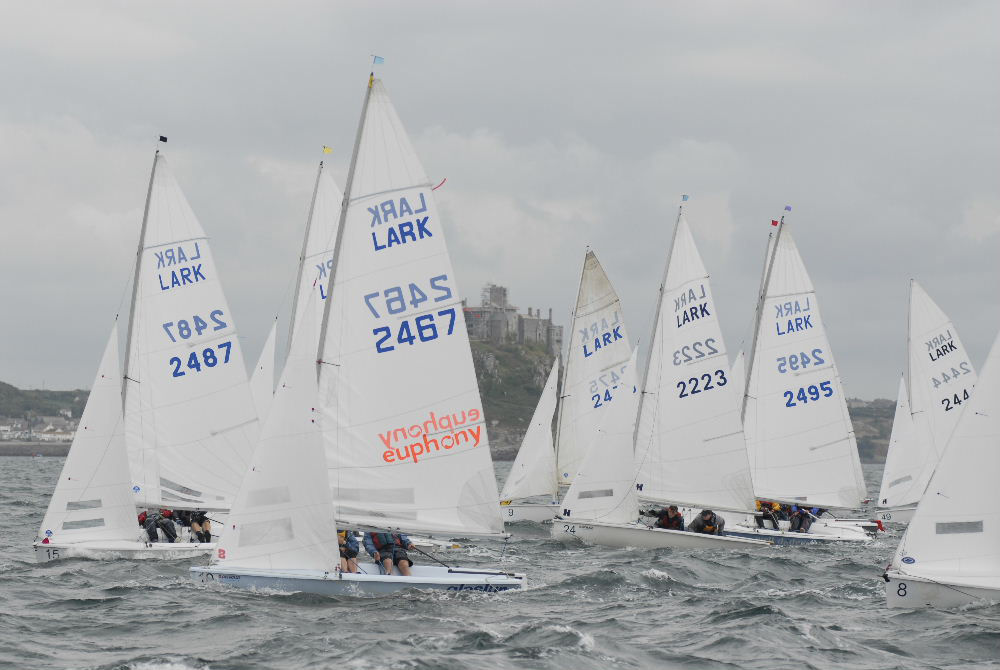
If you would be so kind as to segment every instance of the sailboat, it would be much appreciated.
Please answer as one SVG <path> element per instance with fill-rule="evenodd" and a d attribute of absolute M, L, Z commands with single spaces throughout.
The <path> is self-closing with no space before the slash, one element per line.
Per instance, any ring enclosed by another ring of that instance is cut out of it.
<path fill-rule="evenodd" d="M 635 375 L 636 351 L 622 371 L 621 387 L 601 417 L 597 435 L 561 505 L 562 511 L 553 524 L 551 534 L 554 539 L 573 537 L 586 543 L 617 547 L 759 549 L 771 547 L 770 542 L 655 528 L 639 522 L 639 491 L 644 487 L 638 481 L 636 465 L 633 456 L 636 420 L 640 396 Z"/>
<path fill-rule="evenodd" d="M 501 499 L 502 515 L 507 524 L 522 521 L 544 522 L 552 520 L 557 512 L 559 487 L 569 487 L 596 435 L 604 411 L 621 385 L 621 375 L 630 350 L 629 341 L 620 300 L 595 253 L 588 248 L 585 257 L 571 327 L 571 335 L 561 392 L 556 399 L 554 388 L 551 397 L 545 390 L 540 398 L 532 421 L 551 411 L 557 411 L 554 475 L 553 484 L 548 486 L 548 469 L 531 474 L 531 480 L 540 482 L 532 494 L 517 491 L 505 493 Z M 548 439 L 551 447 L 551 431 L 547 424 L 526 432 L 519 454 L 527 448 L 530 455 L 538 452 L 539 442 Z M 524 498 L 528 495 L 549 495 L 549 503 L 514 502 L 512 498 Z M 519 467 L 517 460 L 510 473 L 523 477 L 524 460 Z M 548 459 L 533 458 L 529 461 L 543 468 L 548 468 Z"/>
<path fill-rule="evenodd" d="M 790 208 L 786 209 L 769 241 L 747 367 L 742 416 L 756 498 L 812 509 L 851 509 L 864 502 L 865 486 L 854 434 L 837 368 L 820 314 L 817 295 L 785 220 Z M 815 519 L 808 533 L 799 534 L 803 541 L 840 540 L 866 541 L 875 528 L 874 522 L 835 519 L 825 516 Z M 743 528 L 734 525 L 726 531 L 752 537 L 771 531 L 747 523 Z"/>
<path fill-rule="evenodd" d="M 967 401 L 977 381 L 977 374 L 952 322 L 915 280 L 911 280 L 910 287 L 907 346 L 907 375 L 901 380 L 891 436 L 876 511 L 876 518 L 886 522 L 904 524 L 910 520 Z"/>
<path fill-rule="evenodd" d="M 206 545 L 184 543 L 148 543 L 144 532 L 137 524 L 126 449 L 121 403 L 121 379 L 118 354 L 118 332 L 117 321 L 111 332 L 76 433 L 33 546 L 36 562 L 42 562 L 73 557 L 100 558 L 179 558 L 206 553 Z"/>
<path fill-rule="evenodd" d="M 966 402 L 938 464 L 885 574 L 887 606 L 892 607 L 951 607 L 1000 601 L 1000 505 L 997 480 L 1000 475 L 1000 338 L 999 334 L 983 367 L 975 392 Z"/>
<path fill-rule="evenodd" d="M 309 377 L 309 333 L 298 328 L 283 379 L 232 514 L 232 522 L 210 566 L 191 568 L 194 578 L 246 588 L 262 587 L 320 593 L 380 593 L 408 588 L 491 591 L 525 588 L 525 575 L 487 569 L 415 565 L 412 576 L 383 575 L 374 563 L 363 563 L 362 574 L 340 573 L 334 533 L 337 527 L 469 536 L 503 536 L 494 473 L 461 302 L 430 183 L 381 81 L 370 75 L 347 181 L 319 336 L 319 350 Z M 308 470 L 308 483 L 296 479 Z"/>
<path fill-rule="evenodd" d="M 558 512 L 558 481 L 552 427 L 557 404 L 557 388 L 559 373 L 559 359 L 557 358 L 552 366 L 541 395 L 521 444 L 520 448 L 500 494 L 504 522 L 529 521 L 540 522 L 551 521 Z M 531 498 L 537 496 L 547 496 L 551 501 L 547 504 L 516 503 L 512 501 Z"/>
<path fill-rule="evenodd" d="M 118 438 L 110 439 L 114 425 L 110 408 L 103 405 L 109 370 L 118 370 L 117 339 L 113 336 L 114 356 L 106 351 L 95 412 L 101 417 L 94 429 L 107 437 L 107 452 L 99 455 L 90 437 L 80 436 L 79 447 L 72 447 L 65 481 L 60 481 L 52 502 L 71 506 L 59 512 L 104 509 L 119 498 L 102 488 L 100 500 L 78 488 L 79 482 L 102 482 L 108 472 L 117 480 L 127 471 L 132 509 L 143 508 L 223 512 L 229 509 L 258 433 L 257 415 L 235 326 L 218 278 L 207 238 L 159 150 L 154 157 L 140 235 L 129 314 L 124 371 L 116 378 L 118 430 L 122 431 L 120 452 Z M 57 524 L 52 509 L 34 546 L 37 561 L 74 556 L 93 558 L 171 558 L 209 552 L 214 544 L 181 542 L 152 547 L 131 517 L 132 533 L 110 536 L 107 531 L 120 525 L 106 517 L 71 515 L 68 526 Z M 83 498 L 64 500 L 63 489 Z M 75 525 L 86 520 L 91 526 Z"/>

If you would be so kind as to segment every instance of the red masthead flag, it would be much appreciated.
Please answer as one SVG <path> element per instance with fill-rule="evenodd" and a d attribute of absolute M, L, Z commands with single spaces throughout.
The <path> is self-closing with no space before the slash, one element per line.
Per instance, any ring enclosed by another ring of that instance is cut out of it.
<path fill-rule="evenodd" d="M 779 225 L 779 221 L 777 220 L 771 220 L 771 225 L 773 226 L 777 226 Z"/>

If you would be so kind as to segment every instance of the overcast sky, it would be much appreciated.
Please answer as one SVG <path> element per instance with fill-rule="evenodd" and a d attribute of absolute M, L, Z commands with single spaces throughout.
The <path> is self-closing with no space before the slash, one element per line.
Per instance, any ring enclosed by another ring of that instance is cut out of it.
<path fill-rule="evenodd" d="M 904 358 L 907 284 L 914 276 L 953 319 L 978 368 L 1000 327 L 1000 2 L 398 2 L 0 2 L 0 380 L 27 388 L 89 387 L 114 314 L 125 304 L 155 138 L 167 134 L 171 167 L 209 235 L 249 364 L 256 359 L 274 314 L 286 315 L 315 169 L 324 143 L 336 149 L 326 160 L 343 184 L 372 52 L 386 58 L 379 71 L 432 179 L 449 179 L 437 193 L 461 290 L 476 305 L 483 282 L 505 283 L 518 307 L 554 307 L 557 321 L 567 325 L 586 245 L 592 245 L 622 297 L 630 332 L 646 341 L 679 194 L 691 193 L 688 218 L 711 276 L 728 347 L 734 355 L 749 334 L 769 221 L 790 203 L 794 234 L 813 279 L 847 394 L 864 398 L 894 397 Z"/>

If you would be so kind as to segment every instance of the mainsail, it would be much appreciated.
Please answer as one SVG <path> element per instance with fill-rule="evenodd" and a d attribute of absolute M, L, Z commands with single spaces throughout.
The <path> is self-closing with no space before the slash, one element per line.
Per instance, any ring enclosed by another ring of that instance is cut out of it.
<path fill-rule="evenodd" d="M 352 160 L 334 254 L 319 351 L 320 399 L 323 432 L 338 521 L 348 526 L 400 528 L 418 532 L 500 534 L 503 529 L 491 456 L 459 291 L 430 182 L 380 79 L 370 78 Z"/>
<path fill-rule="evenodd" d="M 636 469 L 633 457 L 633 442 L 639 395 L 635 371 L 637 348 L 621 370 L 620 386 L 601 414 L 594 439 L 562 503 L 562 515 L 567 521 L 591 520 L 609 523 L 626 523 L 635 521 L 638 514 L 638 504 L 636 488 Z"/>
<path fill-rule="evenodd" d="M 893 566 L 911 575 L 947 580 L 951 583 L 1000 587 L 1000 490 L 997 486 L 997 477 L 1000 472 L 1000 336 L 998 336 L 982 369 L 975 394 L 970 396 L 893 559 Z"/>
<path fill-rule="evenodd" d="M 39 531 L 39 537 L 56 541 L 135 540 L 139 531 L 137 525 L 126 452 L 121 409 L 121 382 L 118 355 L 118 331 L 116 323 L 109 338 L 75 436 Z"/>
<path fill-rule="evenodd" d="M 744 400 L 744 426 L 756 496 L 764 498 L 821 507 L 851 508 L 859 504 L 866 495 L 853 428 L 847 410 L 846 400 L 820 313 L 816 293 L 788 227 L 783 221 L 776 233 L 762 286 Z"/>
<path fill-rule="evenodd" d="M 661 293 L 647 365 L 636 435 L 636 454 L 644 487 L 640 495 L 646 499 L 746 511 L 751 510 L 754 497 L 738 401 L 741 391 L 731 371 L 707 272 L 685 218 L 679 214 Z"/>
<path fill-rule="evenodd" d="M 930 449 L 930 440 L 917 435 L 906 388 L 905 377 L 901 377 L 897 396 L 897 400 L 879 495 L 878 507 L 895 507 L 906 504 L 916 503 L 920 498 L 937 461 L 933 453 L 927 453 Z M 922 474 L 928 462 L 932 462 L 925 479 Z"/>
<path fill-rule="evenodd" d="M 551 369 L 539 400 L 501 493 L 501 500 L 510 500 L 542 495 L 549 495 L 555 498 L 558 493 L 552 425 L 557 403 L 557 385 L 559 373 L 559 359 L 556 359 Z"/>
<path fill-rule="evenodd" d="M 557 468 L 560 484 L 567 485 L 572 482 L 594 438 L 605 407 L 609 405 L 616 390 L 622 386 L 621 375 L 631 352 L 620 300 L 595 254 L 587 250 L 571 329 L 570 342 L 564 373 L 556 433 Z"/>
<path fill-rule="evenodd" d="M 228 509 L 244 475 L 258 431 L 257 418 L 236 327 L 220 283 L 208 239 L 159 152 L 154 161 L 139 245 L 130 318 L 123 392 L 127 448 L 137 504 L 181 508 Z"/>

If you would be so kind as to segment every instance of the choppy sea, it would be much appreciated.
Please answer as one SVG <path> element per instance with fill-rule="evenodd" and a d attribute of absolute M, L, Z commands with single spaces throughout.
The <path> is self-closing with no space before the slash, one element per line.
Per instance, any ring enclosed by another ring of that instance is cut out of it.
<path fill-rule="evenodd" d="M 528 573 L 531 586 L 526 592 L 493 594 L 415 592 L 369 599 L 320 597 L 302 594 L 266 595 L 197 585 L 187 579 L 188 562 L 63 560 L 36 566 L 30 547 L 63 461 L 58 458 L 0 457 L 0 668 L 84 668 L 154 670 L 281 668 L 472 668 L 554 668 L 607 670 L 611 668 L 854 668 L 994 668 L 1000 666 L 1000 606 L 950 611 L 886 610 L 879 576 L 900 536 L 892 531 L 870 546 L 777 547 L 767 556 L 731 552 L 620 550 L 564 544 L 550 539 L 546 528 L 529 523 L 516 528 L 504 556 L 504 567 Z M 471 565 L 496 565 L 503 542 L 480 541 L 439 555 L 447 561 Z M 882 466 L 865 466 L 869 491 L 876 491 Z M 498 475 L 504 477 L 511 464 L 498 462 Z"/>

